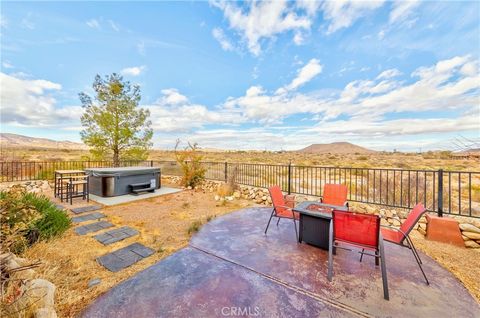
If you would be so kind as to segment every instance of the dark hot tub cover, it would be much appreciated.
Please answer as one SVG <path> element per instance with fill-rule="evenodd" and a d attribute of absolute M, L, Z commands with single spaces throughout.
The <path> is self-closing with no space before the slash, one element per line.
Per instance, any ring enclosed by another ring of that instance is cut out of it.
<path fill-rule="evenodd" d="M 146 174 L 160 173 L 160 168 L 146 167 L 119 167 L 115 168 L 89 168 L 85 170 L 88 174 L 97 177 L 117 177 Z"/>

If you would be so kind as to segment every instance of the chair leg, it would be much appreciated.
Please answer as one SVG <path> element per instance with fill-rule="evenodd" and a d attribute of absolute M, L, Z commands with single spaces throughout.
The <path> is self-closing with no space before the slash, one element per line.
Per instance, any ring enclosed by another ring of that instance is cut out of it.
<path fill-rule="evenodd" d="M 327 277 L 328 281 L 332 282 L 333 270 L 333 221 L 330 221 L 329 234 L 329 247 L 328 254 L 328 268 Z"/>
<path fill-rule="evenodd" d="M 365 250 L 366 249 L 362 249 L 360 260 L 360 262 L 362 262 L 363 256 L 365 254 L 363 254 Z"/>
<path fill-rule="evenodd" d="M 409 245 L 410 249 L 411 249 L 417 263 L 425 279 L 427 285 L 429 285 L 429 282 L 425 273 L 423 269 L 421 260 L 412 242 L 408 237 L 407 242 Z"/>
<path fill-rule="evenodd" d="M 376 256 L 379 256 L 379 252 L 377 251 L 375 251 L 375 256 L 376 254 L 375 261 L 375 265 L 378 266 L 379 264 L 379 257 Z"/>
<path fill-rule="evenodd" d="M 281 219 L 282 218 L 278 218 L 277 225 L 278 226 Z"/>
<path fill-rule="evenodd" d="M 382 278 L 384 294 L 384 299 L 389 300 L 389 296 L 388 283 L 386 267 L 386 259 L 384 250 L 383 239 L 380 234 L 379 243 L 379 256 L 381 259 L 381 264 Z M 377 256 L 376 259 L 378 259 Z"/>
<path fill-rule="evenodd" d="M 267 226 L 264 233 L 267 234 L 267 231 L 272 218 L 274 215 L 275 209 L 273 209 L 271 215 L 267 224 Z"/>

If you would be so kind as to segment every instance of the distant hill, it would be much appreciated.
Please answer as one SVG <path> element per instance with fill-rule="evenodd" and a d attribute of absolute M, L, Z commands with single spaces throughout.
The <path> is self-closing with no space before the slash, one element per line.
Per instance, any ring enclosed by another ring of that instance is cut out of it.
<path fill-rule="evenodd" d="M 47 149 L 59 149 L 80 150 L 84 150 L 89 149 L 85 144 L 68 141 L 59 141 L 43 138 L 39 138 L 9 133 L 0 133 L 0 146 L 7 148 L 24 148 Z"/>
<path fill-rule="evenodd" d="M 365 154 L 374 153 L 377 151 L 372 150 L 359 146 L 346 142 L 333 142 L 335 143 L 323 144 L 313 144 L 305 148 L 296 151 L 298 152 L 305 153 L 311 153 L 320 154 L 324 153 L 341 154 L 354 154 L 356 153 L 361 154 Z"/>

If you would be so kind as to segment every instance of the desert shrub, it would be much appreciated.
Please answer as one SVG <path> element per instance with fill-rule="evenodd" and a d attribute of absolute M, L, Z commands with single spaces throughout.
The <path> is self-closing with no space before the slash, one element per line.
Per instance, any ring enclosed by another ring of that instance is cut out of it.
<path fill-rule="evenodd" d="M 7 192 L 0 192 L 0 212 L 1 216 L 0 239 L 2 243 L 2 250 L 6 251 L 10 251 L 17 254 L 22 252 L 30 245 L 40 239 L 47 239 L 62 233 L 70 226 L 70 221 L 65 212 L 60 210 L 43 195 L 28 193 L 21 187 L 14 187 Z"/>
<path fill-rule="evenodd" d="M 220 185 L 217 190 L 217 194 L 222 197 L 227 196 L 231 196 L 236 189 L 238 189 L 238 186 L 236 182 L 236 178 L 238 173 L 238 167 L 234 166 L 233 170 L 231 172 L 228 176 L 227 181 L 223 184 Z"/>
<path fill-rule="evenodd" d="M 199 220 L 194 220 L 188 229 L 188 234 L 192 234 L 198 232 L 202 224 L 203 223 Z"/>
<path fill-rule="evenodd" d="M 203 157 L 199 152 L 198 146 L 196 143 L 192 144 L 189 141 L 187 146 L 182 150 L 177 150 L 180 142 L 178 139 L 175 148 L 175 155 L 177 163 L 180 165 L 182 172 L 182 185 L 187 186 L 194 187 L 205 179 L 206 169 L 202 164 L 201 161 Z"/>
<path fill-rule="evenodd" d="M 364 161 L 369 159 L 368 156 L 359 156 L 355 159 L 358 160 Z"/>

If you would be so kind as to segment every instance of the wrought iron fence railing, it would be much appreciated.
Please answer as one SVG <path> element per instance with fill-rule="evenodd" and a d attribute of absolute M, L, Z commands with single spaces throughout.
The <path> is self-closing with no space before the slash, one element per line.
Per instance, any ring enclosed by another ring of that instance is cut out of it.
<path fill-rule="evenodd" d="M 313 196 L 322 196 L 323 186 L 327 183 L 342 183 L 348 186 L 349 201 L 380 205 L 401 208 L 411 208 L 417 203 L 423 203 L 429 211 L 433 211 L 441 215 L 445 213 L 473 217 L 480 217 L 480 172 L 461 171 L 395 169 L 336 167 L 261 164 L 243 163 L 211 162 L 201 162 L 206 169 L 206 179 L 226 181 L 230 177 L 234 178 L 235 182 L 239 184 L 260 187 L 268 187 L 272 185 L 279 185 L 284 192 Z M 26 161 L 24 162 L 0 162 L 0 181 L 21 181 L 47 179 L 52 179 L 55 170 L 74 169 L 82 169 L 94 167 L 112 167 L 114 162 L 108 161 Z M 182 175 L 181 167 L 174 161 L 157 161 L 121 161 L 119 166 L 145 166 L 160 167 L 164 175 Z"/>

